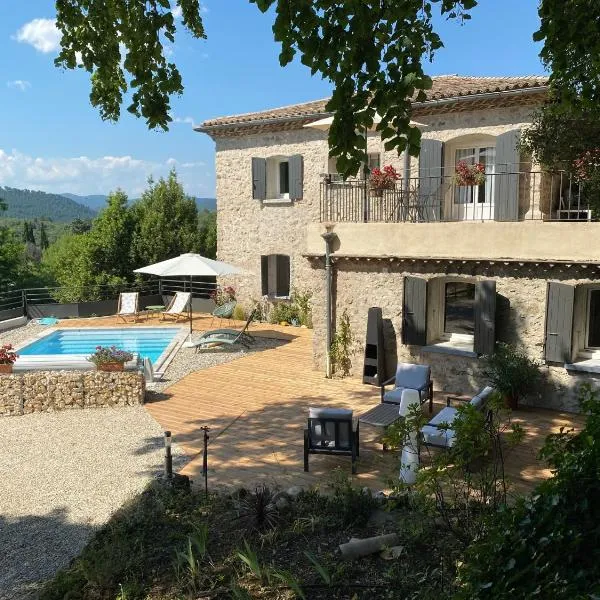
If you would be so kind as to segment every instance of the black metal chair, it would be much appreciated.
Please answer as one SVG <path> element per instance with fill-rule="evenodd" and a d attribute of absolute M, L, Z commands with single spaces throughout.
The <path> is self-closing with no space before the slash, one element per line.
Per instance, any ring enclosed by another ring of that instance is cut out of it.
<path fill-rule="evenodd" d="M 359 455 L 359 426 L 358 421 L 353 419 L 352 411 L 348 409 L 328 408 L 310 408 L 308 422 L 304 430 L 304 471 L 309 472 L 309 454 L 322 454 L 350 456 L 352 463 L 352 473 L 356 474 L 356 460 Z"/>

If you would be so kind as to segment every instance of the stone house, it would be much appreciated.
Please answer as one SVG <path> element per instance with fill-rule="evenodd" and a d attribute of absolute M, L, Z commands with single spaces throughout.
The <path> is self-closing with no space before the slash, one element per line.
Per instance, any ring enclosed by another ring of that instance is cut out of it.
<path fill-rule="evenodd" d="M 548 89 L 543 77 L 479 77 L 437 76 L 425 102 L 414 103 L 413 118 L 423 132 L 419 159 L 385 151 L 376 131 L 367 133 L 368 169 L 391 164 L 401 176 L 394 189 L 373 192 L 361 177 L 344 181 L 335 173 L 335 161 L 328 157 L 327 132 L 310 126 L 327 116 L 324 100 L 205 121 L 197 130 L 209 134 L 216 143 L 216 161 L 219 258 L 244 267 L 251 274 L 231 281 L 238 289 L 239 300 L 247 305 L 267 294 L 274 302 L 285 300 L 293 288 L 313 291 L 314 355 L 317 365 L 324 368 L 326 349 L 326 302 L 325 243 L 322 235 L 328 227 L 335 234 L 332 246 L 333 323 L 346 308 L 357 342 L 354 354 L 354 374 L 361 375 L 368 307 L 379 306 L 383 311 L 388 376 L 393 374 L 397 359 L 431 364 L 436 389 L 466 393 L 482 386 L 480 355 L 492 352 L 496 340 L 522 345 L 531 356 L 543 361 L 546 383 L 534 404 L 576 411 L 576 389 L 582 381 L 594 381 L 600 371 L 600 224 L 595 222 L 583 188 L 562 173 L 547 173 L 518 151 L 519 131 L 530 122 L 532 113 L 544 100 Z M 455 177 L 458 162 L 484 164 L 485 180 L 481 185 L 462 185 Z"/>

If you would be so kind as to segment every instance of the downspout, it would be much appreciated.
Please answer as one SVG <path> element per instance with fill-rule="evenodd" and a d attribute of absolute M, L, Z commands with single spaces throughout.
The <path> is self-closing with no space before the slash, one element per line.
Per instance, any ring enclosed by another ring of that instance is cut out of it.
<path fill-rule="evenodd" d="M 327 231 L 321 235 L 325 242 L 325 261 L 326 283 L 326 377 L 331 379 L 332 375 L 331 350 L 333 327 L 332 285 L 332 263 L 331 254 L 333 241 L 338 237 L 332 230 L 334 225 L 326 226 Z"/>

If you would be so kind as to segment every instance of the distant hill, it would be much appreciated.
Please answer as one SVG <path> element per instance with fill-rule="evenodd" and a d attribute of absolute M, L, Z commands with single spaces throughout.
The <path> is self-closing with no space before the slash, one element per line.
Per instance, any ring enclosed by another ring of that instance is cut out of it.
<path fill-rule="evenodd" d="M 70 193 L 62 193 L 61 195 L 73 200 L 90 208 L 96 211 L 98 211 L 105 207 L 107 199 L 107 195 L 78 195 Z M 211 211 L 216 210 L 216 198 L 196 198 L 196 201 L 199 211 L 206 210 L 204 209 Z M 135 202 L 136 198 L 130 201 Z"/>
<path fill-rule="evenodd" d="M 97 215 L 95 211 L 65 196 L 37 191 L 0 186 L 0 196 L 7 204 L 7 210 L 0 213 L 2 217 L 22 219 L 32 219 L 49 220 L 68 223 L 76 219 L 92 219 Z"/>
<path fill-rule="evenodd" d="M 107 196 L 98 194 L 96 195 L 79 195 L 70 193 L 61 193 L 61 195 L 74 201 L 78 203 L 88 207 L 97 212 L 104 208 L 106 204 Z"/>

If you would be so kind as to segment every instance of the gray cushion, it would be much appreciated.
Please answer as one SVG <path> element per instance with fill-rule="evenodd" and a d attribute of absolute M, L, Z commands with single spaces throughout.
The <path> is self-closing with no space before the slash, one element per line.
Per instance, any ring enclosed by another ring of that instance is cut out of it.
<path fill-rule="evenodd" d="M 399 405 L 401 402 L 402 392 L 407 388 L 401 387 L 397 387 L 393 389 L 386 391 L 384 395 L 384 402 L 393 403 Z"/>
<path fill-rule="evenodd" d="M 470 404 L 476 408 L 481 409 L 493 391 L 493 387 L 487 386 L 485 388 L 470 400 Z"/>
<path fill-rule="evenodd" d="M 400 387 L 414 389 L 418 390 L 424 388 L 428 383 L 430 379 L 430 367 L 427 365 L 414 364 L 408 363 L 398 363 L 396 373 L 395 386 Z"/>
<path fill-rule="evenodd" d="M 434 445 L 440 447 L 452 447 L 455 440 L 455 434 L 454 430 L 450 429 L 445 430 L 434 427 L 430 425 L 426 425 L 421 430 L 422 436 L 425 443 Z"/>
<path fill-rule="evenodd" d="M 351 419 L 354 412 L 350 409 L 340 408 L 309 408 L 309 418 L 333 418 L 337 419 L 346 418 Z"/>

